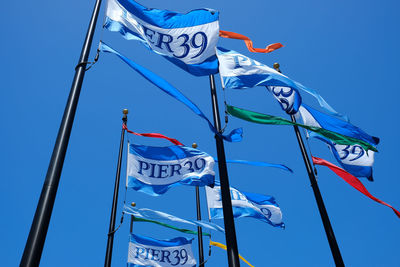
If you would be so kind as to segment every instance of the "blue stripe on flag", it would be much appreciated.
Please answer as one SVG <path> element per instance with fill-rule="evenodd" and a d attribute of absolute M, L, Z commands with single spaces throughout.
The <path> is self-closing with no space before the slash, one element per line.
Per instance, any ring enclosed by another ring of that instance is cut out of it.
<path fill-rule="evenodd" d="M 137 191 L 145 193 L 152 196 L 158 196 L 163 194 L 168 191 L 172 187 L 182 185 L 198 186 L 213 185 L 215 177 L 214 175 L 207 174 L 200 177 L 197 175 L 187 177 L 180 181 L 165 185 L 152 185 L 144 183 L 140 181 L 136 178 L 132 176 L 128 176 L 127 187 L 132 188 Z"/>
<path fill-rule="evenodd" d="M 184 104 L 195 113 L 206 121 L 211 131 L 218 135 L 222 136 L 225 141 L 232 142 L 238 142 L 242 140 L 242 135 L 243 131 L 242 128 L 235 129 L 231 131 L 228 135 L 222 135 L 216 130 L 212 124 L 200 109 L 190 100 L 179 91 L 166 81 L 160 77 L 149 70 L 139 65 L 121 54 L 104 43 L 100 41 L 100 51 L 107 53 L 111 53 L 116 55 L 133 69 L 149 81 L 166 93 Z"/>
<path fill-rule="evenodd" d="M 129 144 L 129 152 L 133 154 L 139 155 L 149 159 L 160 160 L 176 160 L 201 155 L 205 156 L 209 156 L 203 152 L 193 148 L 180 146 L 177 145 L 165 147 L 156 147 L 141 145 L 133 144 Z"/>
<path fill-rule="evenodd" d="M 322 128 L 331 131 L 347 136 L 362 140 L 369 143 L 374 146 L 378 145 L 379 141 L 379 138 L 371 136 L 365 132 L 361 129 L 355 126 L 350 123 L 331 116 L 327 115 L 312 108 L 304 104 L 301 105 L 309 112 Z"/>
<path fill-rule="evenodd" d="M 184 14 L 177 13 L 172 11 L 155 9 L 151 8 L 147 8 L 132 0 L 118 0 L 119 3 L 126 9 L 135 16 L 144 21 L 148 23 L 159 27 L 168 29 L 177 28 L 192 27 L 198 25 L 206 24 L 211 22 L 218 21 L 219 17 L 219 12 L 215 10 L 209 9 L 196 9 Z"/>
<path fill-rule="evenodd" d="M 149 237 L 142 236 L 133 234 L 131 234 L 130 237 L 130 242 L 132 242 L 150 246 L 165 247 L 180 246 L 193 243 L 192 242 L 193 238 L 189 239 L 185 237 L 177 237 L 172 239 L 160 240 Z"/>

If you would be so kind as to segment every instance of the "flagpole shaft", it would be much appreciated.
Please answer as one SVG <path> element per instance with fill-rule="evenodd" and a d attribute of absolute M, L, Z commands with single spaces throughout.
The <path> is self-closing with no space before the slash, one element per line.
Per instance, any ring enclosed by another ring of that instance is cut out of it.
<path fill-rule="evenodd" d="M 113 246 L 114 234 L 116 215 L 118 200 L 120 177 L 121 166 L 124 142 L 125 127 L 123 127 L 121 134 L 119 150 L 116 175 L 115 180 L 113 198 L 112 205 L 108 235 L 104 267 L 110 267 L 111 265 L 112 254 Z M 127 122 L 127 118 L 128 110 L 124 108 L 123 112 L 123 116 L 122 120 L 124 125 L 126 126 Z"/>
<path fill-rule="evenodd" d="M 294 128 L 298 142 L 303 158 L 308 174 L 311 185 L 317 204 L 318 208 L 323 224 L 328 241 L 334 261 L 336 266 L 345 266 L 342 258 L 340 250 L 337 243 L 329 217 L 322 198 L 316 178 L 303 141 L 298 127 L 297 125 L 294 125 Z M 291 115 L 292 122 L 296 123 L 295 115 Z"/>
<path fill-rule="evenodd" d="M 235 227 L 230 193 L 230 189 L 227 169 L 226 162 L 223 139 L 220 135 L 215 135 L 217 152 L 219 172 L 221 189 L 221 194 L 223 209 L 225 232 L 228 259 L 229 267 L 238 267 L 240 266 L 237 243 Z M 221 126 L 218 105 L 215 83 L 214 76 L 210 74 L 209 78 L 213 111 L 214 125 L 217 131 L 221 133 Z"/>
<path fill-rule="evenodd" d="M 202 227 L 198 226 L 197 225 L 198 235 L 198 241 L 199 259 L 199 267 L 203 267 L 205 266 L 204 261 L 203 244 L 202 231 Z M 198 186 L 196 186 L 196 202 L 197 216 L 197 220 L 200 221 L 201 221 L 201 216 L 200 197 L 200 191 Z"/>
<path fill-rule="evenodd" d="M 71 87 L 70 92 L 61 122 L 46 176 L 33 220 L 22 257 L 20 263 L 20 267 L 30 267 L 39 266 L 40 261 L 47 233 L 56 196 L 65 157 L 77 107 L 80 93 L 84 77 L 93 37 L 101 4 L 101 0 L 96 0 L 95 4 L 82 49 L 78 65 L 75 69 L 75 75 Z"/>

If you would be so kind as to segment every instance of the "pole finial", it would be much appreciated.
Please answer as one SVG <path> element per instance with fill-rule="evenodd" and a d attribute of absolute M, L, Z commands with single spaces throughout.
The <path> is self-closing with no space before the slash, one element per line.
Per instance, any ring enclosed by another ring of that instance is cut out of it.
<path fill-rule="evenodd" d="M 135 202 L 131 202 L 131 206 L 134 207 L 136 207 L 136 203 Z"/>
<path fill-rule="evenodd" d="M 129 113 L 128 109 L 123 109 L 123 114 L 127 115 Z"/>
<path fill-rule="evenodd" d="M 198 147 L 197 143 L 193 143 L 192 145 L 193 146 L 191 147 L 196 149 Z"/>
<path fill-rule="evenodd" d="M 276 62 L 276 63 L 273 64 L 273 68 L 277 71 L 281 73 L 280 66 L 280 64 Z"/>

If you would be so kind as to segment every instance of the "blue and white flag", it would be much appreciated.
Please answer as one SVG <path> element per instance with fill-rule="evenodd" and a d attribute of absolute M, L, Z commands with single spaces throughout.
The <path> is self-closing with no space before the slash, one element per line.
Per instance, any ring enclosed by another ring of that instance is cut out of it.
<path fill-rule="evenodd" d="M 154 267 L 167 267 L 180 266 L 193 267 L 197 265 L 192 250 L 192 243 L 193 239 L 188 239 L 184 237 L 180 237 L 164 240 L 160 240 L 148 237 L 130 234 L 130 238 L 128 254 L 128 267 L 137 267 L 141 266 Z"/>
<path fill-rule="evenodd" d="M 170 223 L 178 223 L 197 227 L 198 226 L 211 230 L 215 231 L 224 232 L 224 229 L 220 226 L 216 224 L 209 222 L 203 221 L 191 220 L 183 219 L 167 213 L 150 209 L 144 208 L 138 208 L 130 207 L 125 205 L 123 213 L 131 215 L 135 217 L 150 220 L 154 220 L 158 221 L 159 220 L 164 221 Z"/>
<path fill-rule="evenodd" d="M 127 181 L 126 186 L 135 190 L 140 191 L 155 196 L 165 193 L 170 187 L 181 184 L 185 185 L 198 186 L 213 185 L 215 176 L 214 169 L 214 159 L 206 153 L 193 148 L 177 145 L 166 147 L 157 147 L 129 144 L 128 151 L 127 176 Z"/>
<path fill-rule="evenodd" d="M 350 123 L 331 116 L 327 115 L 312 108 L 304 104 L 303 103 L 299 109 L 299 112 L 305 125 L 311 126 L 318 127 L 341 134 L 350 137 L 365 141 L 374 146 L 376 146 L 379 142 L 379 138 L 371 136 L 365 132 L 361 129 L 355 126 Z"/>
<path fill-rule="evenodd" d="M 108 0 L 106 15 L 106 21 L 104 27 L 111 31 L 120 32 L 127 40 L 138 40 L 142 42 L 151 50 L 163 56 L 175 64 L 192 74 L 198 76 L 213 74 L 218 73 L 218 62 L 215 53 L 215 49 L 219 36 L 219 12 L 208 9 L 196 9 L 186 14 L 182 14 L 166 10 L 147 8 L 139 4 L 132 0 Z"/>
<path fill-rule="evenodd" d="M 285 228 L 282 219 L 282 214 L 280 209 L 274 198 L 275 197 L 251 193 L 242 192 L 232 187 L 230 187 L 233 214 L 235 218 L 244 217 L 250 217 L 258 219 L 268 223 L 273 226 Z M 221 192 L 220 186 L 214 186 L 214 188 L 206 187 L 207 202 L 210 218 L 215 219 L 219 219 L 223 218 L 223 214 Z"/>
<path fill-rule="evenodd" d="M 306 87 L 271 68 L 253 59 L 234 51 L 218 47 L 217 52 L 219 63 L 219 70 L 223 85 L 226 88 L 234 89 L 251 88 L 257 86 L 266 86 L 267 88 L 279 102 L 283 110 L 290 114 L 295 114 L 302 102 L 299 90 L 302 90 L 310 94 L 316 98 L 321 106 L 323 108 L 330 114 L 341 117 L 345 117 L 344 116 L 336 112 L 316 91 Z"/>
<path fill-rule="evenodd" d="M 327 143 L 331 151 L 336 159 L 342 167 L 344 169 L 351 174 L 357 177 L 366 177 L 369 181 L 373 181 L 373 172 L 372 167 L 374 163 L 374 159 L 375 151 L 368 151 L 368 154 L 360 145 L 340 145 L 335 143 L 328 139 L 322 137 L 318 135 L 312 133 L 311 136 L 324 142 Z"/>

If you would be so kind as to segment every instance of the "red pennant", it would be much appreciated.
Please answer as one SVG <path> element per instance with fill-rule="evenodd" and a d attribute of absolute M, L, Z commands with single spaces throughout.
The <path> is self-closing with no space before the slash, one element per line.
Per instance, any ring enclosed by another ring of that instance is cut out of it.
<path fill-rule="evenodd" d="M 247 47 L 250 52 L 267 53 L 269 53 L 273 51 L 282 47 L 284 46 L 280 43 L 276 43 L 268 45 L 266 48 L 255 48 L 254 49 L 252 40 L 246 36 L 234 32 L 224 31 L 220 30 L 219 35 L 220 37 L 234 39 L 243 40 L 245 43 Z"/>
<path fill-rule="evenodd" d="M 346 171 L 339 167 L 323 159 L 315 157 L 312 157 L 313 161 L 314 164 L 319 165 L 325 166 L 329 168 L 334 172 L 340 177 L 353 187 L 368 197 L 377 202 L 384 205 L 389 207 L 394 211 L 396 215 L 400 218 L 400 212 L 398 211 L 390 205 L 382 201 L 370 194 L 358 178 L 352 175 Z"/>
<path fill-rule="evenodd" d="M 128 132 L 132 134 L 140 136 L 156 138 L 160 138 L 168 140 L 174 144 L 183 146 L 184 145 L 177 140 L 172 138 L 170 138 L 168 137 L 159 133 L 138 133 L 128 130 L 127 126 L 124 123 L 123 125 L 123 129 L 124 129 Z"/>

